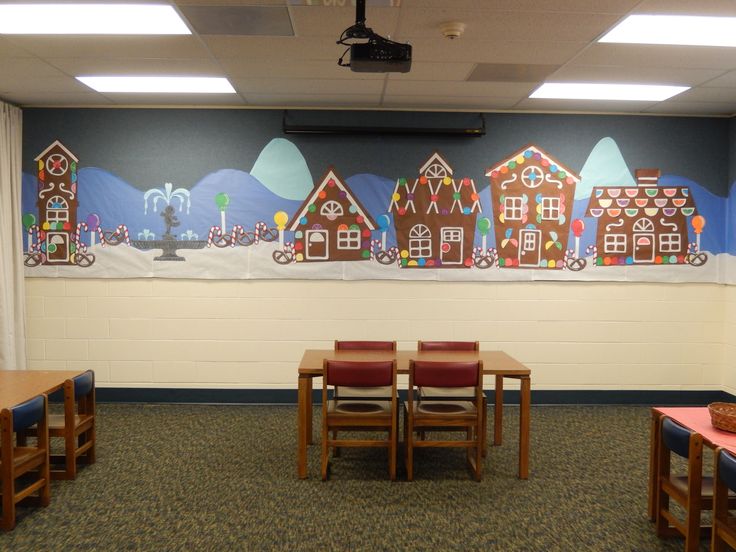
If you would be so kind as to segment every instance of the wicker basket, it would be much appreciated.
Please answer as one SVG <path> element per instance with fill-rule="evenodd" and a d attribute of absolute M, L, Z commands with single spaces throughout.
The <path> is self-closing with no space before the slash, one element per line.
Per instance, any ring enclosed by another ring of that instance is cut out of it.
<path fill-rule="evenodd" d="M 721 430 L 736 433 L 736 404 L 734 403 L 715 402 L 708 405 L 708 409 L 711 417 L 711 421 L 713 426 Z"/>

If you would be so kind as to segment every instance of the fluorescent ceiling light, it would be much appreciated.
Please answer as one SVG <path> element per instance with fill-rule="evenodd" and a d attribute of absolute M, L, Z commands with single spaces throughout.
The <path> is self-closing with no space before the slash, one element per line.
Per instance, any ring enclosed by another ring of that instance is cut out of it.
<path fill-rule="evenodd" d="M 716 46 L 736 47 L 736 17 L 681 16 L 677 15 L 631 15 L 625 19 L 601 38 L 598 42 L 613 43 L 628 43 L 651 44 Z"/>
<path fill-rule="evenodd" d="M 105 35 L 112 34 L 135 35 L 157 35 L 192 34 L 187 26 L 171 5 L 101 4 L 0 4 L 0 34 L 42 34 Z"/>
<path fill-rule="evenodd" d="M 662 101 L 689 89 L 689 87 L 681 86 L 622 84 L 586 83 L 545 83 L 528 97 L 533 98 L 566 99 L 589 100 L 618 100 L 641 101 Z"/>
<path fill-rule="evenodd" d="M 226 78 L 204 77 L 172 77 L 150 76 L 77 76 L 76 79 L 98 92 L 135 93 L 228 93 L 232 94 L 236 93 L 232 86 Z"/>

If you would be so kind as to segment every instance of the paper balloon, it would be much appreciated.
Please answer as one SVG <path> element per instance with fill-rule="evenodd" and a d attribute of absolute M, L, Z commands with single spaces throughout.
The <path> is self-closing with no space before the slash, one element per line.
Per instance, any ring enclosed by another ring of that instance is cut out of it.
<path fill-rule="evenodd" d="M 491 222 L 488 218 L 484 217 L 483 217 L 478 220 L 477 225 L 478 230 L 484 235 L 488 232 L 491 226 Z"/>
<path fill-rule="evenodd" d="M 98 229 L 101 221 L 100 217 L 96 213 L 91 213 L 86 219 L 86 223 L 88 227 L 89 231 L 93 232 Z"/>
<path fill-rule="evenodd" d="M 230 199 L 227 193 L 222 192 L 215 195 L 215 202 L 218 207 L 222 212 L 229 205 Z"/>
<path fill-rule="evenodd" d="M 278 230 L 283 230 L 288 220 L 288 216 L 286 212 L 282 211 L 277 211 L 274 215 L 273 219 L 277 226 Z"/>
<path fill-rule="evenodd" d="M 585 227 L 584 223 L 582 219 L 574 219 L 571 224 L 571 228 L 573 233 L 575 237 L 580 237 L 584 231 Z"/>
<path fill-rule="evenodd" d="M 705 226 L 705 219 L 702 215 L 698 215 L 693 217 L 691 223 L 696 234 L 700 234 Z"/>
<path fill-rule="evenodd" d="M 391 223 L 391 222 L 390 218 L 388 214 L 383 214 L 376 218 L 380 231 L 384 232 L 388 229 Z"/>
<path fill-rule="evenodd" d="M 28 213 L 22 216 L 22 223 L 25 229 L 28 230 L 31 226 L 35 224 L 36 220 L 35 216 L 32 214 Z"/>

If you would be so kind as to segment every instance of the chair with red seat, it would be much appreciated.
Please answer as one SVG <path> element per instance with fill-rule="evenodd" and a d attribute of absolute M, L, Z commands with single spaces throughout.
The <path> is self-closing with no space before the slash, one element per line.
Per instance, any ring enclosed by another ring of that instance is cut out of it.
<path fill-rule="evenodd" d="M 479 341 L 424 341 L 420 340 L 418 343 L 418 351 L 480 351 Z M 427 387 L 423 387 L 420 392 L 426 396 L 448 396 L 454 394 L 460 396 L 467 396 L 473 392 L 471 388 L 465 388 Z M 483 399 L 482 409 L 483 421 L 481 435 L 483 441 L 482 446 L 484 456 L 486 453 L 487 442 L 486 438 L 487 424 L 487 401 L 484 393 L 482 399 Z"/>
<path fill-rule="evenodd" d="M 411 481 L 414 475 L 414 449 L 420 447 L 458 447 L 467 449 L 467 460 L 476 480 L 480 482 L 482 475 L 482 403 L 482 361 L 461 362 L 424 361 L 410 360 L 408 397 L 405 406 L 404 434 L 406 458 L 407 478 Z M 465 432 L 465 439 L 453 440 L 415 439 L 414 432 L 424 430 Z M 423 395 L 419 390 L 424 387 L 453 390 L 447 395 Z M 463 396 L 456 391 L 461 388 L 472 392 Z"/>
<path fill-rule="evenodd" d="M 711 547 L 711 552 L 725 552 L 725 544 L 736 550 L 736 516 L 729 513 L 729 509 L 735 508 L 736 478 L 736 454 L 720 448 L 715 452 L 714 465 L 713 521 Z"/>
<path fill-rule="evenodd" d="M 398 426 L 397 421 L 396 364 L 395 360 L 377 361 L 345 361 L 325 359 L 323 371 L 322 415 L 322 439 L 321 472 L 323 481 L 327 479 L 329 467 L 329 456 L 330 448 L 349 447 L 388 447 L 389 459 L 389 476 L 392 481 L 396 479 L 396 458 Z M 351 398 L 329 397 L 328 388 L 343 387 L 373 389 L 388 389 L 387 394 L 372 396 L 365 394 Z M 338 430 L 347 430 L 361 432 L 387 432 L 386 439 L 371 439 L 337 438 Z M 333 438 L 329 433 L 334 431 Z"/>
<path fill-rule="evenodd" d="M 40 395 L 12 408 L 0 410 L 0 494 L 2 494 L 2 515 L 0 519 L 0 530 L 9 531 L 15 527 L 16 519 L 16 504 L 37 492 L 40 506 L 47 506 L 50 500 L 48 451 L 47 400 L 45 395 Z M 35 446 L 22 446 L 14 442 L 14 434 L 22 431 L 31 426 L 37 427 L 37 436 Z M 24 481 L 21 489 L 18 478 L 27 474 L 34 474 L 31 482 Z"/>

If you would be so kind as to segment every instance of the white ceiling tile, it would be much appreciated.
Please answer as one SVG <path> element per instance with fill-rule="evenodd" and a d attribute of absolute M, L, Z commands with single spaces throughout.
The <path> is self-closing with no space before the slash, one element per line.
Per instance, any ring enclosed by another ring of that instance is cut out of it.
<path fill-rule="evenodd" d="M 117 105 L 146 106 L 233 106 L 242 106 L 246 104 L 240 95 L 234 94 L 155 94 L 105 93 L 104 95 Z"/>
<path fill-rule="evenodd" d="M 307 36 L 321 36 L 333 38 L 333 41 L 338 39 L 343 30 L 355 24 L 355 9 L 351 7 L 302 6 L 290 8 L 295 35 L 302 37 Z M 400 11 L 399 9 L 386 7 L 373 8 L 367 7 L 366 12 L 366 27 L 372 28 L 374 32 L 385 37 L 395 33 Z"/>
<path fill-rule="evenodd" d="M 685 115 L 710 116 L 731 116 L 736 115 L 736 102 L 725 102 L 721 103 L 715 102 L 704 102 L 668 101 L 652 106 L 644 111 L 649 112 L 662 114 Z"/>
<path fill-rule="evenodd" d="M 82 92 L 71 93 L 55 92 L 51 94 L 43 90 L 33 89 L 15 93 L 5 93 L 0 90 L 0 97 L 7 101 L 17 104 L 23 107 L 54 106 L 62 107 L 65 106 L 108 106 L 113 104 L 110 100 L 93 91 L 88 93 Z"/>
<path fill-rule="evenodd" d="M 547 81 L 554 82 L 598 82 L 635 83 L 644 84 L 648 83 L 695 86 L 708 81 L 722 74 L 722 70 L 714 69 L 682 68 L 668 68 L 653 66 L 636 67 L 626 66 L 599 66 L 568 64 L 548 76 Z"/>
<path fill-rule="evenodd" d="M 378 95 L 366 94 L 357 94 L 351 95 L 341 94 L 333 95 L 327 94 L 311 95 L 301 94 L 297 95 L 285 94 L 250 94 L 245 96 L 249 105 L 259 106 L 280 107 L 311 107 L 328 105 L 336 107 L 352 107 L 356 108 L 375 107 L 379 107 L 380 98 Z"/>
<path fill-rule="evenodd" d="M 450 97 L 507 97 L 526 97 L 537 87 L 537 83 L 474 82 L 398 81 L 388 80 L 386 87 L 386 95 L 445 96 Z"/>
<path fill-rule="evenodd" d="M 736 87 L 727 88 L 715 87 L 699 87 L 683 92 L 677 96 L 677 101 L 690 102 L 733 102 L 736 106 Z"/>
<path fill-rule="evenodd" d="M 0 82 L 7 82 L 30 77 L 65 77 L 64 73 L 45 62 L 36 58 L 0 58 Z"/>
<path fill-rule="evenodd" d="M 731 71 L 725 73 L 718 77 L 708 82 L 703 85 L 705 87 L 715 86 L 716 87 L 736 87 L 736 71 Z"/>
<path fill-rule="evenodd" d="M 159 58 L 163 57 L 184 58 L 202 58 L 210 56 L 197 37 L 191 36 L 28 36 L 14 37 L 15 43 L 40 57 L 142 57 Z"/>
<path fill-rule="evenodd" d="M 104 74 L 129 75 L 175 74 L 179 76 L 222 76 L 223 72 L 218 63 L 210 59 L 183 59 L 161 58 L 93 58 L 80 57 L 76 58 L 47 58 L 50 64 L 71 75 L 100 75 Z"/>
<path fill-rule="evenodd" d="M 723 47 L 697 47 L 662 45 L 643 45 L 597 43 L 592 45 L 575 58 L 575 64 L 586 65 L 620 65 L 635 67 L 661 67 L 684 68 L 717 69 L 727 70 L 736 69 L 736 49 Z"/>
<path fill-rule="evenodd" d="M 442 8 L 464 10 L 542 12 L 616 13 L 621 14 L 626 13 L 638 4 L 642 0 L 597 0 L 593 2 L 589 0 L 401 0 L 401 6 L 407 8 Z"/>
<path fill-rule="evenodd" d="M 411 71 L 407 73 L 390 73 L 388 77 L 390 81 L 412 81 L 416 80 L 425 81 L 464 81 L 472 71 L 476 63 L 449 63 L 417 62 L 413 61 Z"/>
<path fill-rule="evenodd" d="M 18 45 L 14 43 L 11 39 L 0 36 L 0 58 L 11 57 L 15 58 L 18 57 L 31 57 L 34 55 Z"/>
<path fill-rule="evenodd" d="M 697 2 L 678 0 L 644 0 L 632 10 L 633 13 L 650 14 L 693 15 L 724 16 L 736 16 L 736 4 L 731 0 L 698 0 Z"/>
<path fill-rule="evenodd" d="M 515 107 L 523 110 L 534 111 L 562 111 L 585 112 L 638 113 L 653 105 L 653 102 L 611 101 L 575 100 L 539 99 L 534 99 L 526 98 L 518 103 Z"/>
<path fill-rule="evenodd" d="M 354 80 L 340 79 L 309 79 L 243 78 L 230 81 L 236 89 L 245 94 L 305 95 L 326 94 L 330 95 L 349 94 L 380 94 L 383 89 L 383 81 L 372 79 L 358 79 Z"/>
<path fill-rule="evenodd" d="M 452 41 L 440 37 L 428 39 L 413 39 L 411 43 L 413 47 L 413 61 L 419 62 L 498 63 L 563 64 L 572 58 L 586 46 L 586 42 L 530 42 L 497 40 L 473 40 L 462 38 Z"/>
<path fill-rule="evenodd" d="M 509 98 L 495 97 L 491 98 L 469 97 L 443 96 L 412 96 L 390 95 L 385 98 L 382 104 L 383 107 L 391 108 L 420 109 L 446 109 L 451 110 L 456 109 L 491 110 L 510 109 L 518 102 L 518 98 Z"/>
<path fill-rule="evenodd" d="M 25 92 L 37 92 L 42 91 L 49 95 L 60 93 L 73 93 L 86 92 L 92 90 L 82 83 L 71 77 L 65 76 L 26 76 L 24 77 L 16 76 L 11 79 L 3 79 L 0 83 L 0 91 Z"/>
<path fill-rule="evenodd" d="M 248 57 L 240 57 L 236 58 L 219 58 L 219 64 L 228 76 L 234 78 L 252 78 L 273 77 L 298 79 L 309 78 L 341 79 L 384 80 L 386 74 L 374 73 L 362 73 L 358 74 L 345 67 L 338 66 L 336 60 L 318 60 L 284 61 L 275 68 L 273 63 L 268 63 Z"/>
<path fill-rule="evenodd" d="M 201 38 L 215 57 L 235 58 L 240 57 L 251 59 L 255 61 L 272 63 L 275 71 L 283 61 L 292 62 L 296 60 L 332 60 L 336 63 L 338 59 L 345 49 L 345 47 L 335 44 L 335 41 L 322 37 L 301 38 L 293 37 L 280 37 L 206 36 Z"/>
<path fill-rule="evenodd" d="M 532 11 L 528 12 L 505 12 L 458 10 L 453 8 L 441 9 L 418 9 L 402 8 L 402 15 L 396 35 L 402 40 L 424 37 L 435 37 L 444 40 L 439 27 L 443 22 L 458 21 L 466 23 L 465 32 L 459 40 L 468 39 L 482 40 L 491 37 L 496 41 L 503 40 L 523 40 L 532 38 L 536 41 L 589 41 L 595 39 L 617 22 L 621 17 L 614 14 L 574 14 Z"/>

